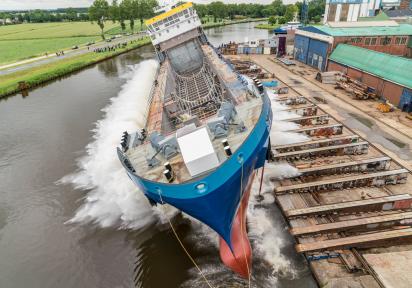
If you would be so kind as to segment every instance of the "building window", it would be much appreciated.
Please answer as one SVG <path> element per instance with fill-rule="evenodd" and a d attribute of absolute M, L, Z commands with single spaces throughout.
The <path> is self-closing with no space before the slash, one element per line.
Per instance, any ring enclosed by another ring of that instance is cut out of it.
<path fill-rule="evenodd" d="M 334 22 L 335 20 L 337 5 L 338 4 L 329 4 L 329 8 L 327 20 L 329 22 Z"/>
<path fill-rule="evenodd" d="M 380 38 L 380 45 L 387 45 L 391 44 L 391 41 L 392 39 L 388 37 L 382 37 L 384 38 Z"/>
<path fill-rule="evenodd" d="M 377 41 L 377 38 L 371 38 L 370 46 L 371 45 L 376 45 Z"/>
<path fill-rule="evenodd" d="M 400 44 L 402 45 L 406 44 L 407 40 L 407 37 L 402 37 Z"/>
<path fill-rule="evenodd" d="M 365 44 L 366 46 L 370 45 L 371 41 L 371 38 L 366 38 L 365 40 Z"/>
<path fill-rule="evenodd" d="M 352 43 L 358 44 L 362 42 L 362 38 L 360 37 L 353 37 L 355 38 L 351 38 L 350 41 Z"/>
<path fill-rule="evenodd" d="M 401 37 L 396 37 L 395 40 L 395 45 L 399 45 L 401 41 Z"/>

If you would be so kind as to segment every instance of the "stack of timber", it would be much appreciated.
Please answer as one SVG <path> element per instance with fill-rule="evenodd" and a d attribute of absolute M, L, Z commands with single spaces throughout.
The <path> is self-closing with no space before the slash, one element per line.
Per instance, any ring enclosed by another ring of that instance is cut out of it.
<path fill-rule="evenodd" d="M 316 80 L 322 83 L 327 84 L 336 84 L 339 77 L 341 77 L 341 72 L 335 71 L 329 71 L 327 72 L 318 72 L 316 76 Z"/>
<path fill-rule="evenodd" d="M 249 76 L 251 78 L 265 79 L 270 78 L 273 76 L 272 74 L 265 72 L 258 66 L 253 62 L 249 61 L 237 60 L 230 60 L 230 63 L 238 73 Z"/>
<path fill-rule="evenodd" d="M 337 88 L 343 89 L 344 90 L 357 99 L 362 100 L 373 99 L 377 98 L 377 96 L 374 90 L 363 83 L 354 79 L 353 79 L 346 75 L 339 75 L 336 84 Z"/>
<path fill-rule="evenodd" d="M 290 226 L 290 232 L 296 241 L 296 251 L 303 254 L 307 260 L 316 279 L 321 287 L 333 282 L 339 287 L 362 287 L 366 288 L 385 287 L 385 277 L 393 277 L 391 268 L 372 260 L 374 254 L 391 257 L 392 253 L 407 250 L 412 253 L 412 196 L 410 172 L 398 163 L 337 121 L 307 98 L 293 96 L 289 98 L 279 97 L 284 104 L 288 103 L 288 110 L 295 112 L 310 111 L 310 113 L 296 113 L 302 117 L 285 120 L 300 124 L 300 128 L 289 132 L 303 133 L 311 137 L 309 141 L 293 144 L 272 146 L 275 164 L 286 162 L 298 170 L 299 174 L 287 179 L 271 179 L 275 186 L 274 191 L 276 202 Z M 407 285 L 412 288 L 412 279 Z"/>

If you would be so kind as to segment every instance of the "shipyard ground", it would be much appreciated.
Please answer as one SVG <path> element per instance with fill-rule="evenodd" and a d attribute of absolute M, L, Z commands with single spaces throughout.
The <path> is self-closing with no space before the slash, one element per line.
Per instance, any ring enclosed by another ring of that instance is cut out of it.
<path fill-rule="evenodd" d="M 311 141 L 288 145 L 271 147 L 275 153 L 275 162 L 286 162 L 300 170 L 300 176 L 284 180 L 274 180 L 276 201 L 290 227 L 290 232 L 295 238 L 297 252 L 304 254 L 320 287 L 357 287 L 361 288 L 388 287 L 412 287 L 412 275 L 409 271 L 412 264 L 412 215 L 411 211 L 412 197 L 412 178 L 410 174 L 412 167 L 412 125 L 402 112 L 383 114 L 376 110 L 377 101 L 361 101 L 353 99 L 340 90 L 335 90 L 333 86 L 319 83 L 314 80 L 316 72 L 304 65 L 299 65 L 288 67 L 267 55 L 231 56 L 233 58 L 253 61 L 268 72 L 273 73 L 282 87 L 289 87 L 289 93 L 277 98 L 291 111 L 303 117 L 283 120 L 300 124 L 300 129 L 291 132 L 307 134 Z M 294 103 L 298 98 L 300 103 Z"/>

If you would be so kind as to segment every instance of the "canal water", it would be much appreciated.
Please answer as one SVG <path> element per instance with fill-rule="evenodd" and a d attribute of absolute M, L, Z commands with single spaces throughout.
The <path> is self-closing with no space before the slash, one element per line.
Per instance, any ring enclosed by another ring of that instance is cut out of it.
<path fill-rule="evenodd" d="M 144 103 L 134 103 L 136 95 L 148 90 L 150 73 L 155 67 L 152 49 L 148 46 L 117 57 L 30 92 L 26 98 L 18 95 L 0 101 L 0 287 L 11 288 L 29 287 L 34 288 L 98 287 L 105 288 L 142 287 L 146 288 L 177 287 L 207 287 L 201 277 L 181 248 L 171 232 L 166 218 L 171 218 L 183 242 L 214 287 L 246 287 L 247 283 L 226 270 L 219 262 L 216 234 L 186 216 L 171 217 L 175 212 L 151 208 L 120 170 L 114 154 L 116 145 L 123 130 L 138 125 L 137 121 L 145 107 Z M 316 287 L 304 259 L 293 251 L 293 241 L 269 191 L 265 191 L 265 200 L 258 204 L 253 197 L 249 210 L 249 231 L 254 252 L 252 287 Z M 209 40 L 216 45 L 233 40 L 240 41 L 267 37 L 268 31 L 254 29 L 253 22 L 206 30 Z"/>

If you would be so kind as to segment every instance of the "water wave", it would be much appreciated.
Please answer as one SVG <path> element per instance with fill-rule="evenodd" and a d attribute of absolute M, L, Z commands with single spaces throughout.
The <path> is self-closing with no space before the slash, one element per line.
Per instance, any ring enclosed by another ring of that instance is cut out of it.
<path fill-rule="evenodd" d="M 103 119 L 98 121 L 93 131 L 93 141 L 86 148 L 86 156 L 78 160 L 78 172 L 63 178 L 60 182 L 66 184 L 71 183 L 75 188 L 87 191 L 83 203 L 74 216 L 68 223 L 95 224 L 101 227 L 108 227 L 138 229 L 154 221 L 158 220 L 156 214 L 142 194 L 137 189 L 127 176 L 117 157 L 116 150 L 123 131 L 133 132 L 140 128 L 144 127 L 146 110 L 152 84 L 155 79 L 158 63 L 152 59 L 134 66 L 130 72 L 125 75 L 128 80 L 124 85 L 118 95 L 112 98 L 109 105 L 103 109 L 105 115 Z"/>

